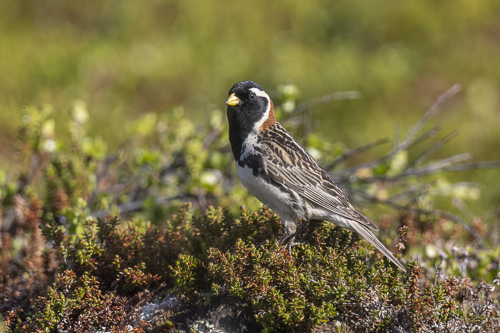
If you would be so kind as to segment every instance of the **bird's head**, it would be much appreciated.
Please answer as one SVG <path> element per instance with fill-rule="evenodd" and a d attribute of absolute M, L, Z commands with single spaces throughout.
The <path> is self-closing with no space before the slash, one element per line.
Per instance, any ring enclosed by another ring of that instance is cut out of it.
<path fill-rule="evenodd" d="M 276 122 L 274 113 L 274 109 L 272 101 L 266 92 L 256 83 L 252 81 L 242 81 L 237 83 L 230 89 L 226 103 L 228 120 L 230 127 L 237 127 L 239 132 L 240 137 L 245 137 L 252 131 L 258 132 L 267 128 Z"/>

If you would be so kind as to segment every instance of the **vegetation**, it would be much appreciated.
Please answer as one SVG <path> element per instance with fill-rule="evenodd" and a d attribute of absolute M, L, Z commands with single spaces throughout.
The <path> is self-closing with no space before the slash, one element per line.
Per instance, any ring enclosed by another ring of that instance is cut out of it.
<path fill-rule="evenodd" d="M 253 322 L 266 332 L 283 331 L 390 331 L 397 328 L 407 331 L 496 331 L 499 327 L 499 295 L 494 286 L 500 284 L 499 262 L 500 250 L 491 232 L 493 224 L 477 219 L 470 223 L 465 219 L 436 208 L 439 199 L 448 198 L 464 203 L 474 190 L 467 184 L 450 182 L 443 172 L 495 166 L 499 163 L 465 163 L 459 155 L 439 160 L 429 159 L 446 138 L 438 138 L 436 130 L 421 131 L 445 102 L 459 91 L 459 86 L 452 87 L 439 98 L 422 119 L 383 156 L 371 162 L 344 169 L 345 161 L 384 142 L 379 141 L 352 150 L 340 150 L 308 133 L 307 110 L 316 100 L 287 111 L 286 104 L 295 101 L 296 86 L 280 86 L 282 101 L 276 104 L 277 116 L 297 134 L 304 133 L 310 149 L 358 205 L 387 206 L 395 210 L 380 221 L 383 241 L 391 248 L 396 244 L 401 260 L 408 266 L 408 273 L 403 273 L 377 253 L 371 245 L 348 231 L 317 221 L 307 227 L 303 237 L 306 243 L 289 250 L 276 245 L 282 234 L 279 217 L 249 198 L 235 174 L 228 147 L 226 123 L 221 111 L 215 110 L 208 125 L 196 127 L 177 109 L 158 116 L 149 114 L 139 119 L 132 127 L 134 135 L 115 152 L 106 155 L 106 142 L 87 134 L 87 112 L 84 103 L 75 104 L 68 128 L 70 140 L 60 140 L 54 133 L 54 124 L 50 108 L 25 108 L 19 136 L 19 165 L 13 179 L 4 175 L 1 187 L 4 230 L 1 235 L 0 295 L 4 326 L 12 332 L 121 331 L 154 332 L 199 327 L 181 315 L 194 306 L 207 307 L 221 296 L 235 297 L 248 305 Z M 173 298 L 175 302 L 162 308 L 162 319 L 154 321 L 144 313 L 147 306 Z M 408 159 L 407 150 L 416 145 L 426 145 L 425 153 L 413 160 Z M 350 92 L 323 97 L 323 102 L 356 96 Z M 239 202 L 250 202 L 250 206 L 237 208 Z M 123 222 L 114 216 L 119 214 L 125 217 Z"/>

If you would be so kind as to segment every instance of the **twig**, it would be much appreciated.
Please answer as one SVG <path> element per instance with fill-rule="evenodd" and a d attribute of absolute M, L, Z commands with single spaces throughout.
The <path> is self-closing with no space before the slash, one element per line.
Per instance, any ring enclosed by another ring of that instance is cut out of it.
<path fill-rule="evenodd" d="M 460 172 L 470 170 L 498 168 L 500 167 L 500 161 L 485 161 L 481 162 L 476 162 L 464 164 L 460 164 L 450 165 L 437 169 L 436 167 L 422 170 L 417 170 L 417 172 L 414 172 L 413 175 L 421 175 L 430 173 L 434 172 L 438 170 L 442 172 Z"/>
<path fill-rule="evenodd" d="M 436 126 L 434 127 L 417 137 L 412 144 L 411 147 L 415 146 L 428 139 L 431 138 L 435 137 L 441 129 L 440 126 Z"/>
<path fill-rule="evenodd" d="M 395 182 L 407 177 L 416 176 L 421 176 L 433 173 L 440 172 L 461 172 L 469 170 L 486 169 L 500 168 L 500 161 L 485 161 L 481 162 L 464 163 L 452 165 L 441 166 L 433 164 L 427 167 L 418 169 L 414 169 L 408 170 L 401 174 L 392 176 L 382 175 L 378 175 L 368 178 L 363 179 L 364 182 L 376 182 L 380 181 L 389 182 Z M 334 174 L 331 176 L 339 179 L 340 174 Z M 459 154 L 460 157 L 463 158 L 468 157 L 464 154 Z"/>
<path fill-rule="evenodd" d="M 433 290 L 435 288 L 436 288 L 438 278 L 439 274 L 440 276 L 441 266 L 444 260 L 444 258 L 441 258 L 441 260 L 439 264 L 436 262 L 435 267 L 435 272 L 436 270 L 433 287 L 431 289 L 430 287 L 431 295 L 431 296 L 433 300 L 434 308 L 437 310 L 436 302 L 434 297 Z"/>
<path fill-rule="evenodd" d="M 426 166 L 425 169 L 434 170 L 438 171 L 439 170 L 445 168 L 454 164 L 463 162 L 467 162 L 471 161 L 473 157 L 471 153 L 461 153 L 463 154 L 458 154 L 441 160 L 433 163 Z"/>
<path fill-rule="evenodd" d="M 142 299 L 136 304 L 134 305 L 132 309 L 127 315 L 128 316 L 132 315 L 132 313 L 138 309 L 141 304 L 152 299 L 160 289 L 164 289 L 166 285 L 167 284 L 163 282 L 154 290 L 150 292 L 148 292 L 148 297 L 146 297 Z M 146 287 L 146 291 L 148 291 L 147 289 Z"/>
<path fill-rule="evenodd" d="M 183 152 L 181 151 L 177 151 L 179 152 L 176 152 L 173 160 L 171 164 L 169 165 L 164 165 L 159 171 L 159 178 L 162 179 L 168 175 L 170 173 L 176 170 L 180 167 L 185 165 L 185 157 Z"/>
<path fill-rule="evenodd" d="M 428 156 L 433 154 L 440 149 L 448 142 L 455 137 L 458 136 L 458 131 L 455 130 L 447 135 L 442 139 L 438 141 L 433 145 L 427 149 L 425 150 L 418 156 L 408 165 L 407 169 L 411 169 L 418 164 L 418 162 Z"/>
<path fill-rule="evenodd" d="M 443 104 L 450 98 L 456 94 L 461 90 L 461 85 L 457 83 L 450 88 L 444 93 L 440 96 L 426 113 L 408 133 L 406 137 L 402 142 L 399 148 L 401 150 L 406 149 L 411 143 L 416 135 L 425 125 L 440 109 Z"/>
<path fill-rule="evenodd" d="M 408 199 L 407 205 L 410 206 L 415 203 L 417 202 L 418 198 L 427 193 L 428 193 L 431 186 L 430 184 L 423 185 L 425 186 L 420 187 L 418 191 L 414 191 L 410 192 L 411 191 L 404 192 L 399 195 L 396 195 L 390 198 L 393 200 L 393 201 L 398 199 L 401 195 L 409 194 L 417 192 L 415 196 L 414 194 L 414 197 L 409 200 Z"/>
<path fill-rule="evenodd" d="M 303 103 L 297 105 L 289 114 L 295 114 L 310 108 L 320 105 L 329 103 L 336 100 L 353 99 L 357 99 L 361 97 L 360 91 L 342 91 L 340 92 L 336 92 L 319 97 Z"/>
<path fill-rule="evenodd" d="M 282 119 L 281 124 L 284 126 L 288 128 L 295 128 L 303 124 L 304 119 L 302 115 L 298 115 L 300 116 L 291 117 L 283 120 Z"/>
<path fill-rule="evenodd" d="M 311 119 L 311 108 L 307 108 L 304 110 L 303 117 L 303 140 L 306 141 L 308 137 L 312 130 Z"/>
<path fill-rule="evenodd" d="M 374 196 L 368 196 L 365 192 L 358 189 L 354 189 L 362 198 L 368 202 L 374 203 L 378 203 L 400 210 L 405 210 L 412 211 L 417 213 L 433 215 L 437 215 L 441 216 L 458 223 L 475 238 L 481 248 L 484 248 L 484 242 L 482 237 L 469 223 L 458 216 L 447 212 L 435 209 L 427 209 L 415 208 L 408 205 L 402 205 L 395 202 L 393 198 L 384 200 L 381 200 Z"/>
<path fill-rule="evenodd" d="M 436 272 L 434 282 L 434 288 L 437 284 L 438 278 L 441 272 L 441 267 L 444 260 L 444 257 L 441 257 L 441 262 L 440 260 L 439 265 L 436 261 L 435 268 Z"/>
<path fill-rule="evenodd" d="M 463 215 L 467 217 L 471 222 L 475 217 L 476 216 L 472 211 L 461 199 L 457 198 L 453 198 L 452 201 L 453 205 L 459 209 L 462 214 Z"/>
<path fill-rule="evenodd" d="M 480 248 L 484 248 L 484 241 L 481 235 L 471 226 L 464 220 L 458 216 L 445 211 L 437 210 L 428 210 L 422 209 L 410 208 L 410 210 L 420 213 L 429 214 L 433 214 L 442 216 L 448 219 L 458 223 L 462 225 L 463 228 L 473 236 L 478 243 L 478 244 Z"/>
<path fill-rule="evenodd" d="M 203 149 L 207 149 L 213 141 L 215 141 L 216 138 L 220 136 L 222 132 L 221 128 L 214 127 L 207 135 L 206 135 L 203 141 Z"/>
<path fill-rule="evenodd" d="M 126 203 L 121 205 L 118 205 L 117 208 L 120 212 L 121 215 L 129 213 L 136 211 L 141 211 L 143 207 L 145 200 L 135 201 Z M 189 195 L 181 195 L 173 197 L 165 196 L 156 198 L 155 204 L 159 205 L 173 201 L 181 199 L 186 200 L 192 196 Z M 99 211 L 93 212 L 88 215 L 90 217 L 101 218 L 106 217 L 111 214 L 111 210 L 103 210 Z"/>
<path fill-rule="evenodd" d="M 401 210 L 407 210 L 416 212 L 424 214 L 437 215 L 441 216 L 458 223 L 468 232 L 476 239 L 480 248 L 484 248 L 484 242 L 482 237 L 469 223 L 458 216 L 450 213 L 439 210 L 432 210 L 417 208 L 410 207 L 401 205 L 394 202 L 390 200 L 378 200 L 375 198 L 366 196 L 369 199 L 373 199 L 370 201 L 379 203 Z"/>
<path fill-rule="evenodd" d="M 390 141 L 388 138 L 384 138 L 358 147 L 351 150 L 348 149 L 344 151 L 341 155 L 337 156 L 333 161 L 325 166 L 325 169 L 331 169 L 340 163 L 344 161 L 353 156 L 360 154 L 369 150 L 375 147 L 388 143 Z"/>
<path fill-rule="evenodd" d="M 401 143 L 395 146 L 389 153 L 382 157 L 373 161 L 348 169 L 344 169 L 343 173 L 347 173 L 349 174 L 356 170 L 360 168 L 366 167 L 370 168 L 383 162 L 388 160 L 400 152 L 407 149 L 415 143 L 419 138 L 415 139 L 415 137 L 418 133 L 425 125 L 439 110 L 442 105 L 451 97 L 460 91 L 462 85 L 458 84 L 455 84 L 439 97 L 436 101 L 431 107 L 417 123 L 408 133 Z"/>
<path fill-rule="evenodd" d="M 122 144 L 116 151 L 106 157 L 103 161 L 103 166 L 101 170 L 96 174 L 96 183 L 94 191 L 91 194 L 89 200 L 86 200 L 88 204 L 92 203 L 98 192 L 98 189 L 102 181 L 106 176 L 111 166 L 119 157 L 124 148 L 129 142 L 129 140 L 128 140 Z"/>

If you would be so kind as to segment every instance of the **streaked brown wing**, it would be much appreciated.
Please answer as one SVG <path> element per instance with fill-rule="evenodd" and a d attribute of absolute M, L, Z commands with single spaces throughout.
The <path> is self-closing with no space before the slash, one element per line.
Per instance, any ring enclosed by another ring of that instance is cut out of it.
<path fill-rule="evenodd" d="M 356 221 L 365 226 L 377 230 L 379 228 L 354 208 L 346 197 L 317 162 L 278 122 L 265 131 L 261 137 L 259 151 L 263 154 L 267 171 L 271 179 L 278 183 L 288 187 L 295 191 L 314 204 L 343 217 Z"/>

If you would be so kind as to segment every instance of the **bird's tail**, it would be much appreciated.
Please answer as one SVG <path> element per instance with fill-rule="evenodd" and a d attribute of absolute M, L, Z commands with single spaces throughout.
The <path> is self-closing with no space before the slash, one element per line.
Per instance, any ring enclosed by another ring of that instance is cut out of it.
<path fill-rule="evenodd" d="M 350 224 L 353 230 L 354 230 L 362 236 L 374 246 L 388 258 L 397 266 L 406 273 L 406 269 L 402 265 L 393 255 L 376 237 L 371 231 L 359 223 L 355 221 L 350 221 Z"/>

